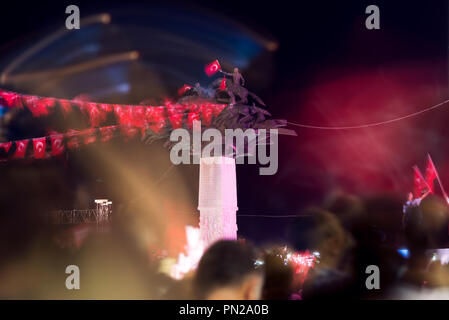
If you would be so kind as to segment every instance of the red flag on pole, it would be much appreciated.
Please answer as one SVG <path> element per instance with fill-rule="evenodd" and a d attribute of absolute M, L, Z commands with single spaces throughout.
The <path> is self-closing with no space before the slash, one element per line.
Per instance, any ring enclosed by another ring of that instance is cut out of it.
<path fill-rule="evenodd" d="M 226 85 L 225 76 L 223 76 L 223 78 L 219 88 L 221 90 L 226 90 Z"/>
<path fill-rule="evenodd" d="M 428 184 L 422 175 L 418 167 L 416 165 L 413 167 L 414 173 L 414 197 L 416 198 L 420 198 L 423 193 L 423 191 L 429 190 L 430 188 Z"/>
<path fill-rule="evenodd" d="M 425 176 L 427 184 L 429 185 L 430 191 L 432 193 L 434 193 L 434 180 L 437 178 L 438 174 L 433 162 L 429 154 L 427 156 L 427 160 Z"/>
<path fill-rule="evenodd" d="M 183 87 L 182 87 L 178 90 L 178 94 L 181 96 L 182 95 L 186 92 L 192 89 L 193 87 L 189 85 L 185 84 L 184 83 Z"/>
<path fill-rule="evenodd" d="M 40 138 L 34 138 L 33 141 L 34 158 L 37 159 L 41 159 L 45 158 L 45 146 L 46 138 L 44 137 Z"/>
<path fill-rule="evenodd" d="M 216 60 L 214 61 L 205 67 L 205 72 L 209 77 L 214 74 L 219 70 L 221 70 L 221 67 L 218 61 L 219 60 Z"/>

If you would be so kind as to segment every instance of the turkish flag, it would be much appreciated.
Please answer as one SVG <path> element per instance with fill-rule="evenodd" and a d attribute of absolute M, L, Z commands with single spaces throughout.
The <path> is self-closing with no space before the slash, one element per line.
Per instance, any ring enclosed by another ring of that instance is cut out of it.
<path fill-rule="evenodd" d="M 54 156 L 61 154 L 64 150 L 63 139 L 63 135 L 61 134 L 55 134 L 50 136 L 51 148 L 51 155 Z"/>
<path fill-rule="evenodd" d="M 178 114 L 174 114 L 170 116 L 169 115 L 169 119 L 173 129 L 181 128 L 182 127 L 182 123 L 183 115 L 185 114 L 179 113 Z"/>
<path fill-rule="evenodd" d="M 209 104 L 204 104 L 206 105 L 201 105 L 201 117 L 203 122 L 205 126 L 210 126 L 211 122 L 212 122 L 213 110 L 212 106 Z"/>
<path fill-rule="evenodd" d="M 186 106 L 186 112 L 193 112 L 197 113 L 200 112 L 201 108 L 200 105 L 193 103 L 191 103 Z"/>
<path fill-rule="evenodd" d="M 137 128 L 130 126 L 121 126 L 121 130 L 122 132 L 126 137 L 125 141 L 127 141 L 128 138 L 131 139 L 135 137 L 139 132 Z"/>
<path fill-rule="evenodd" d="M 91 126 L 96 127 L 100 125 L 106 119 L 106 115 L 104 111 L 103 110 L 98 108 L 96 103 L 92 103 L 90 102 L 86 104 L 86 109 L 88 113 Z"/>
<path fill-rule="evenodd" d="M 106 127 L 101 127 L 100 130 L 101 141 L 103 142 L 107 142 L 113 138 L 114 131 L 116 127 L 114 126 L 110 126 Z"/>
<path fill-rule="evenodd" d="M 87 129 L 82 132 L 82 136 L 84 137 L 84 144 L 90 144 L 96 142 L 96 129 L 94 128 L 90 128 L 92 129 Z"/>
<path fill-rule="evenodd" d="M 45 105 L 47 112 L 49 108 L 54 108 L 54 107 L 56 104 L 56 99 L 52 98 L 40 98 L 40 104 L 41 104 Z"/>
<path fill-rule="evenodd" d="M 17 141 L 15 142 L 16 146 L 16 150 L 14 156 L 14 158 L 24 158 L 25 156 L 27 147 L 29 140 L 20 140 L 22 141 Z"/>
<path fill-rule="evenodd" d="M 67 135 L 67 147 L 70 149 L 78 148 L 80 145 L 80 140 L 78 136 L 80 135 L 80 132 L 72 129 L 68 131 L 66 135 Z"/>
<path fill-rule="evenodd" d="M 181 95 L 182 95 L 186 92 L 192 89 L 193 87 L 189 85 L 185 84 L 184 83 L 183 87 L 182 87 L 178 90 L 178 94 Z"/>
<path fill-rule="evenodd" d="M 6 153 L 8 153 L 11 146 L 12 146 L 12 142 L 7 142 L 3 143 L 0 143 L 0 148 L 3 148 L 4 149 Z"/>
<path fill-rule="evenodd" d="M 119 123 L 120 123 L 121 119 L 123 113 L 122 106 L 118 105 L 114 105 L 114 113 Z"/>
<path fill-rule="evenodd" d="M 182 126 L 182 122 L 185 112 L 185 107 L 179 104 L 167 104 L 166 108 L 168 115 L 168 117 L 173 129 L 181 128 Z"/>
<path fill-rule="evenodd" d="M 189 113 L 188 114 L 187 121 L 187 125 L 189 129 L 192 129 L 193 127 L 193 121 L 200 121 L 200 116 L 198 112 L 191 112 Z"/>
<path fill-rule="evenodd" d="M 135 107 L 131 107 L 132 113 L 132 125 L 139 128 L 144 128 L 146 125 L 145 110 L 143 106 L 133 106 Z"/>
<path fill-rule="evenodd" d="M 431 193 L 434 193 L 434 180 L 437 178 L 438 174 L 433 162 L 429 154 L 427 156 L 427 162 L 425 175 L 425 179 L 430 189 Z"/>
<path fill-rule="evenodd" d="M 113 108 L 113 106 L 109 104 L 99 104 L 99 108 L 103 111 L 108 113 L 111 112 L 112 112 Z"/>
<path fill-rule="evenodd" d="M 36 96 L 24 96 L 23 99 L 23 104 L 30 110 L 34 117 L 38 117 L 42 115 L 46 115 L 49 113 L 48 108 L 51 104 L 52 99 L 48 98 L 40 98 Z"/>
<path fill-rule="evenodd" d="M 0 91 L 0 104 L 4 105 L 6 107 L 20 107 L 21 109 L 22 105 L 23 107 L 20 95 L 14 92 Z"/>
<path fill-rule="evenodd" d="M 154 131 L 156 133 L 160 133 L 162 129 L 166 126 L 167 122 L 166 118 L 165 117 L 165 108 L 163 107 L 151 107 L 152 109 L 149 113 L 147 108 L 147 121 L 148 119 L 150 129 Z"/>
<path fill-rule="evenodd" d="M 131 126 L 133 121 L 133 114 L 132 107 L 128 106 L 115 106 L 114 111 L 118 120 L 119 124 L 123 126 Z"/>
<path fill-rule="evenodd" d="M 420 198 L 423 193 L 429 189 L 429 186 L 424 178 L 421 173 L 418 167 L 416 166 L 413 167 L 414 173 L 414 197 L 416 198 Z"/>
<path fill-rule="evenodd" d="M 33 141 L 34 158 L 37 159 L 41 159 L 45 158 L 45 152 L 46 138 L 44 137 L 40 138 L 34 138 Z"/>
<path fill-rule="evenodd" d="M 62 112 L 64 116 L 64 117 L 68 115 L 71 111 L 72 109 L 72 105 L 70 101 L 68 100 L 63 99 L 59 99 L 58 101 L 61 108 Z"/>
<path fill-rule="evenodd" d="M 169 117 L 174 116 L 181 113 L 175 105 L 170 104 L 166 104 L 166 107 L 167 113 Z"/>
<path fill-rule="evenodd" d="M 209 77 L 214 74 L 219 70 L 221 70 L 221 67 L 218 61 L 219 60 L 216 60 L 206 66 L 205 68 L 205 72 Z"/>
<path fill-rule="evenodd" d="M 220 85 L 219 89 L 222 90 L 226 90 L 226 83 L 225 76 L 224 76 Z"/>

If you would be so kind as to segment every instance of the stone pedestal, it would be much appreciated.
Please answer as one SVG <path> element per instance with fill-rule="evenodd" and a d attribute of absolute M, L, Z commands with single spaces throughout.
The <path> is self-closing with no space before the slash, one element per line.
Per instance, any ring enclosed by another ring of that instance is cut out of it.
<path fill-rule="evenodd" d="M 200 165 L 199 202 L 198 209 L 200 212 L 200 226 L 201 238 L 205 247 L 206 248 L 214 242 L 223 239 L 229 239 L 233 240 L 237 239 L 237 232 L 236 213 L 238 209 L 237 204 L 236 172 L 235 159 L 227 157 L 209 157 L 200 159 Z"/>

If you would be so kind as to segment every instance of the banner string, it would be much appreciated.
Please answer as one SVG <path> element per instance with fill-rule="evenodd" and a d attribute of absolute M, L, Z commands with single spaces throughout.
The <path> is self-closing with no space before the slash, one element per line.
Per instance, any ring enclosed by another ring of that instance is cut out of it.
<path fill-rule="evenodd" d="M 384 125 L 415 117 L 421 114 L 431 111 L 440 107 L 448 103 L 449 99 L 444 101 L 437 104 L 416 112 L 403 116 L 388 120 L 379 122 L 370 123 L 362 125 L 348 126 L 319 126 L 297 123 L 287 121 L 287 124 L 303 128 L 309 129 L 332 130 L 344 130 L 359 129 L 378 126 Z"/>

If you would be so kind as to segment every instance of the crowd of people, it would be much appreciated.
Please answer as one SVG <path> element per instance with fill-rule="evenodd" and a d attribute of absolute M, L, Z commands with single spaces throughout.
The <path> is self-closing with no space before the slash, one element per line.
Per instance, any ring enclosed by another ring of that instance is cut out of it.
<path fill-rule="evenodd" d="M 89 236 L 80 248 L 74 250 L 58 247 L 50 233 L 35 235 L 27 249 L 6 251 L 0 265 L 0 298 L 110 299 L 266 299 L 271 300 L 358 299 L 449 299 L 449 266 L 443 265 L 434 253 L 435 249 L 446 247 L 448 238 L 448 205 L 443 199 L 430 194 L 417 205 L 409 206 L 404 224 L 402 224 L 402 200 L 395 197 L 388 196 L 363 199 L 349 195 L 330 196 L 320 207 L 311 207 L 304 213 L 311 218 L 292 222 L 287 241 L 292 248 L 299 251 L 307 249 L 319 253 L 319 260 L 305 273 L 295 271 L 294 266 L 283 258 L 281 251 L 285 244 L 265 246 L 256 246 L 247 241 L 218 241 L 205 251 L 196 269 L 179 281 L 161 272 L 160 260 L 149 260 L 147 247 L 136 245 L 134 228 L 129 225 L 134 219 L 121 220 L 118 214 L 110 233 Z M 71 264 L 77 264 L 81 271 L 81 290 L 68 291 L 64 285 L 67 274 L 61 271 Z M 375 288 L 367 286 L 367 266 L 377 266 L 379 286 Z M 399 248 L 407 248 L 409 254 L 406 258 L 400 254 Z"/>
<path fill-rule="evenodd" d="M 401 205 L 400 200 L 392 197 L 380 197 L 364 199 L 346 195 L 331 198 L 320 208 L 316 207 L 308 209 L 308 215 L 312 217 L 303 230 L 298 230 L 293 239 L 293 245 L 300 249 L 306 248 L 318 251 L 320 255 L 319 263 L 309 270 L 305 278 L 294 272 L 293 266 L 289 265 L 276 250 L 254 247 L 249 244 L 236 241 L 221 241 L 210 247 L 204 254 L 194 275 L 176 283 L 176 289 L 167 291 L 167 298 L 230 299 L 299 299 L 303 300 L 320 299 L 449 299 L 449 265 L 443 265 L 434 250 L 448 245 L 448 206 L 444 200 L 434 195 L 425 196 L 419 204 L 408 206 L 404 215 L 399 214 Z M 374 288 L 366 284 L 371 273 L 367 271 L 367 266 L 375 266 L 379 272 L 379 286 Z M 401 255 L 399 248 L 406 248 L 407 255 Z M 256 261 L 264 261 L 257 265 Z M 182 286 L 185 290 L 177 290 Z"/>

